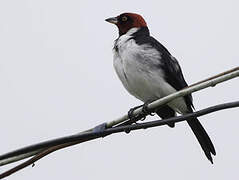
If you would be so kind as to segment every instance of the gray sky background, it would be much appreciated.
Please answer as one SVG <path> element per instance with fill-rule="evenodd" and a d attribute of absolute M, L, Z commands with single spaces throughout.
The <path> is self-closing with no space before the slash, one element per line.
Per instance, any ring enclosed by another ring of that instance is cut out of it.
<path fill-rule="evenodd" d="M 182 67 L 186 80 L 190 84 L 237 66 L 239 61 L 238 46 L 239 39 L 238 10 L 239 4 L 237 0 L 210 0 L 192 1 L 186 0 L 130 1 L 118 0 L 114 1 L 44 0 L 0 0 L 0 117 L 1 121 L 0 134 L 1 145 L 0 154 L 34 143 L 79 132 L 103 122 L 115 119 L 126 113 L 131 108 L 142 103 L 128 94 L 118 79 L 112 65 L 112 51 L 113 41 L 117 38 L 118 34 L 116 27 L 104 21 L 105 18 L 115 16 L 123 12 L 136 12 L 142 14 L 146 20 L 153 36 L 166 46 L 169 50 L 179 61 Z M 37 162 L 34 168 L 29 167 L 9 177 L 8 180 L 45 179 L 117 179 L 193 179 L 235 179 L 238 175 L 239 150 L 238 133 L 238 109 L 232 109 L 200 117 L 201 121 L 207 130 L 217 150 L 217 155 L 214 159 L 215 164 L 211 165 L 204 155 L 198 143 L 186 123 L 177 124 L 175 129 L 163 127 L 137 131 L 127 134 L 119 134 L 89 142 L 57 152 Z M 199 109 L 220 103 L 238 100 L 238 78 L 214 87 L 193 94 L 195 107 Z M 0 172 L 11 167 L 0 167 Z"/>

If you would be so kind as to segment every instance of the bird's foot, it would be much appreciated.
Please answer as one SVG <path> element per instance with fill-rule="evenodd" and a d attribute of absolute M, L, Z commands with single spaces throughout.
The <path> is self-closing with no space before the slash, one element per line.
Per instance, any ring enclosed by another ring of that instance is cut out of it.
<path fill-rule="evenodd" d="M 145 120 L 147 115 L 149 115 L 154 116 L 154 115 L 150 109 L 148 107 L 148 103 L 149 105 L 151 101 L 149 101 L 145 102 L 143 105 L 137 106 L 135 107 L 130 109 L 128 112 L 128 116 L 130 120 L 135 120 L 139 119 L 137 120 L 143 120 L 141 121 Z M 136 116 L 133 115 L 134 111 L 139 108 L 142 107 L 142 109 L 141 113 Z"/>
<path fill-rule="evenodd" d="M 154 116 L 154 115 L 150 109 L 149 110 L 148 106 L 151 102 L 152 101 L 147 101 L 143 104 L 142 111 L 143 114 L 146 118 L 147 115 Z M 144 117 L 144 119 L 145 119 L 145 118 Z"/>
<path fill-rule="evenodd" d="M 139 105 L 141 106 L 137 106 L 132 108 L 128 111 L 128 118 L 131 120 L 137 119 L 136 118 L 133 114 L 135 110 L 143 106 L 144 105 Z"/>

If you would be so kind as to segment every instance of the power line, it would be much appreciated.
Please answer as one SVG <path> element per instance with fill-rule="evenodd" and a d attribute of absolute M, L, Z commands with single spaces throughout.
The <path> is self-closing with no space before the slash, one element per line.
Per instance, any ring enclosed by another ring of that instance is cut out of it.
<path fill-rule="evenodd" d="M 0 179 L 8 176 L 32 164 L 38 160 L 51 153 L 55 151 L 64 147 L 65 147 L 77 144 L 98 138 L 107 136 L 111 134 L 123 132 L 128 132 L 141 129 L 145 129 L 160 126 L 166 125 L 171 122 L 177 123 L 183 121 L 188 120 L 192 117 L 197 117 L 214 112 L 225 109 L 239 107 L 239 101 L 235 101 L 237 102 L 226 103 L 206 108 L 202 110 L 187 114 L 167 119 L 161 120 L 157 120 L 143 123 L 128 125 L 121 126 L 109 128 L 99 131 L 85 132 L 83 133 L 56 139 L 27 147 L 14 152 L 13 153 L 13 154 L 10 153 L 5 155 L 5 159 L 8 155 L 10 157 L 13 155 L 20 153 L 28 153 L 29 149 L 31 151 L 39 148 L 48 147 L 52 147 L 48 149 L 47 149 L 35 156 L 29 160 L 9 170 L 1 174 L 0 175 Z M 4 155 L 0 157 L 3 158 Z"/>

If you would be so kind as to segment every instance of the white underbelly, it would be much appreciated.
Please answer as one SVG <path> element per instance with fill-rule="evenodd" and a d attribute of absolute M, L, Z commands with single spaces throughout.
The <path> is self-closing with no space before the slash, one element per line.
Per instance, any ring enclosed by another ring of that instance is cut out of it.
<path fill-rule="evenodd" d="M 152 70 L 151 72 L 147 72 L 143 70 L 145 68 L 137 68 L 137 65 L 132 66 L 134 67 L 128 66 L 124 66 L 120 60 L 115 59 L 114 64 L 114 66 L 118 76 L 120 79 L 122 83 L 129 93 L 144 102 L 158 99 L 166 96 L 172 93 L 176 92 L 176 90 L 163 79 L 163 74 L 159 71 L 161 70 L 156 71 Z M 184 101 L 183 98 L 179 98 L 167 104 L 170 106 L 178 112 L 185 111 L 186 106 Z"/>

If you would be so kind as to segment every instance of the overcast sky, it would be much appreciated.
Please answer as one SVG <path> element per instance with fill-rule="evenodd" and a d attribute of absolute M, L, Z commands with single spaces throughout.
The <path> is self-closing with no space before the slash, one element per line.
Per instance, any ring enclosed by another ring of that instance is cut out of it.
<path fill-rule="evenodd" d="M 0 0 L 0 7 L 0 137 L 1 143 L 0 154 L 34 143 L 76 133 L 101 123 L 115 119 L 126 113 L 129 108 L 142 103 L 128 94 L 117 77 L 112 65 L 112 52 L 113 42 L 118 36 L 117 28 L 110 24 L 105 22 L 104 19 L 126 12 L 133 12 L 140 13 L 145 19 L 153 36 L 166 46 L 171 53 L 178 59 L 182 67 L 186 80 L 190 84 L 237 66 L 239 61 L 238 45 L 239 39 L 238 9 L 239 5 L 238 0 L 210 0 L 192 1 L 188 0 L 146 1 L 133 0 L 129 1 L 121 0 L 110 1 L 54 0 Z M 186 123 L 178 123 L 174 129 L 162 127 L 114 135 L 65 149 L 50 155 L 36 163 L 35 168 L 29 167 L 9 177 L 9 180 L 44 179 L 117 179 L 192 179 L 196 180 L 207 179 L 235 179 L 238 175 L 239 160 L 238 119 L 239 109 L 231 109 L 204 116 L 200 118 L 216 148 L 217 155 L 214 159 L 214 166 L 207 160 L 198 143 Z M 216 104 L 238 100 L 239 80 L 235 79 L 217 86 L 193 94 L 196 109 L 201 109 Z M 0 167 L 0 172 L 11 167 Z"/>

